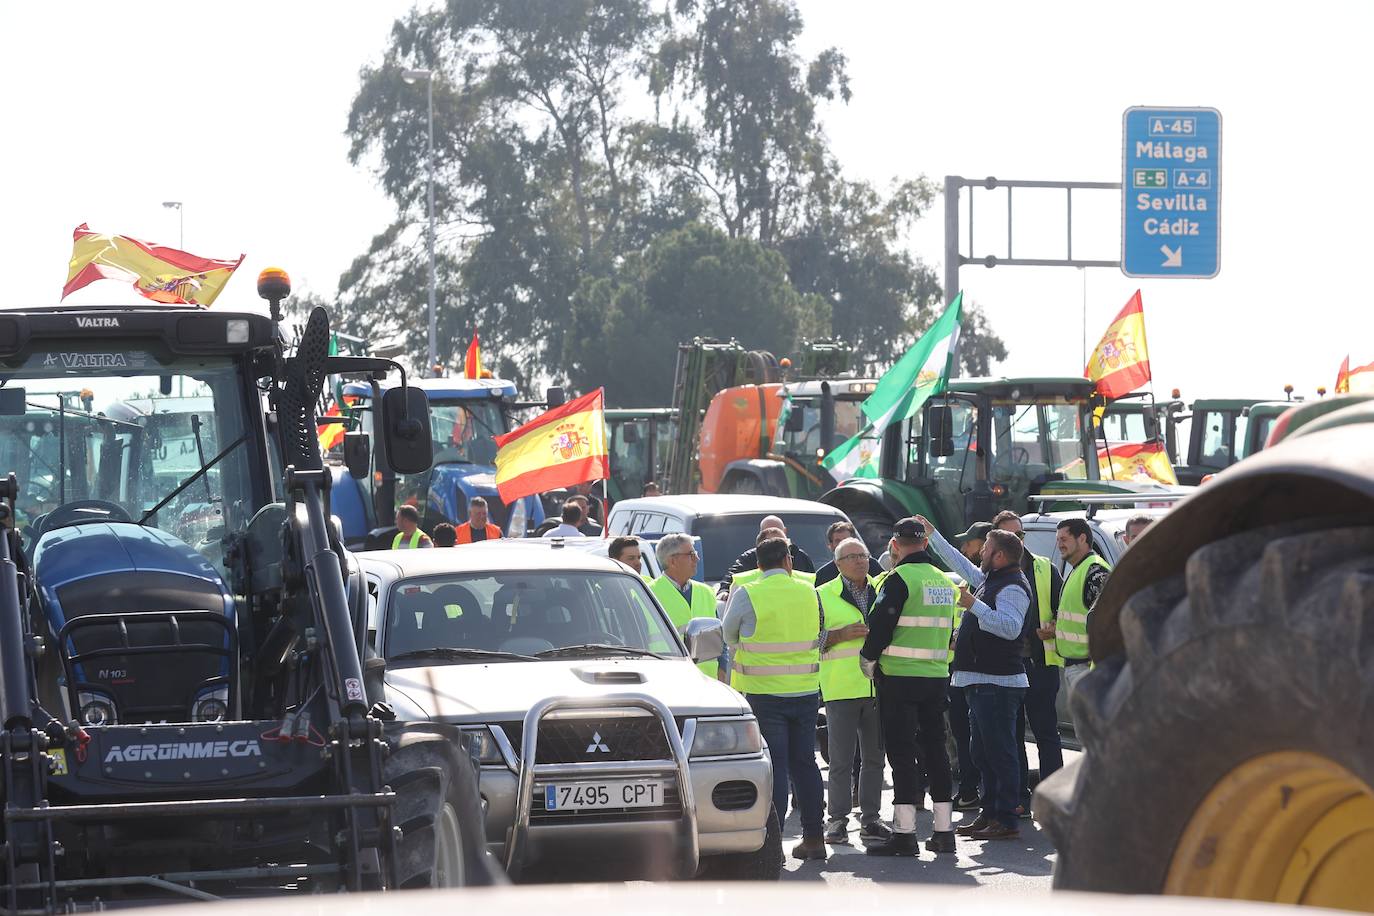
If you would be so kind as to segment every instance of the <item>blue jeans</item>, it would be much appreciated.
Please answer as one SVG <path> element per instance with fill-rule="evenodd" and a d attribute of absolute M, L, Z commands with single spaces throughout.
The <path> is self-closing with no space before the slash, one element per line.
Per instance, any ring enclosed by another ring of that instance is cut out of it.
<path fill-rule="evenodd" d="M 977 796 L 979 792 L 980 774 L 971 757 L 971 735 L 968 706 L 964 694 L 965 689 L 951 686 L 948 691 L 949 695 L 948 718 L 951 732 L 956 744 L 957 760 L 959 771 L 959 785 L 958 798 L 967 799 Z"/>
<path fill-rule="evenodd" d="M 981 684 L 964 687 L 964 693 L 968 704 L 971 730 L 971 756 L 982 777 L 982 816 L 1008 827 L 1017 827 L 1018 819 L 1014 809 L 1019 802 L 1020 770 L 1016 744 L 1016 722 L 1026 690 L 1022 688 L 1001 687 Z"/>
<path fill-rule="evenodd" d="M 815 738 L 819 701 L 819 694 L 800 697 L 784 697 L 747 693 L 746 698 L 758 721 L 762 736 L 770 751 L 773 770 L 773 802 L 781 826 L 786 820 L 790 784 L 795 791 L 804 836 L 822 834 L 824 816 L 822 780 L 816 760 Z"/>

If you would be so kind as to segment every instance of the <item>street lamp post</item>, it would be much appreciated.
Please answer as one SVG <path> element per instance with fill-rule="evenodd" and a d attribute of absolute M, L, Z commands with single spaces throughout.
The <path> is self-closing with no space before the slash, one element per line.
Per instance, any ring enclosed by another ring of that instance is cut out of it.
<path fill-rule="evenodd" d="M 434 135 L 433 100 L 433 71 L 426 69 L 406 69 L 402 75 L 405 82 L 412 85 L 421 80 L 425 81 L 427 88 L 428 135 L 427 144 L 427 180 L 429 281 L 428 292 L 428 366 L 426 374 L 432 377 L 436 374 L 437 357 L 435 235 L 434 207 Z"/>

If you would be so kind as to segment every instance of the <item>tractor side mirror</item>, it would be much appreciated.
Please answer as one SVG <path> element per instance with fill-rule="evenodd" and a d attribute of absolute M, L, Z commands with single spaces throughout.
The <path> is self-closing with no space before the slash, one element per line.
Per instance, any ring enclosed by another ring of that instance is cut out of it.
<path fill-rule="evenodd" d="M 620 429 L 621 440 L 626 444 L 638 444 L 641 440 L 640 431 L 635 424 L 631 423 L 624 426 Z"/>
<path fill-rule="evenodd" d="M 933 405 L 928 409 L 927 418 L 928 425 L 930 432 L 930 441 L 929 452 L 931 457 L 938 458 L 948 457 L 954 454 L 953 429 L 954 420 L 952 408 L 947 405 Z"/>
<path fill-rule="evenodd" d="M 560 386 L 552 386 L 547 389 L 545 398 L 547 409 L 552 409 L 562 406 L 566 401 L 566 397 L 564 389 Z"/>
<path fill-rule="evenodd" d="M 6 387 L 0 389 L 0 416 L 23 416 L 26 412 L 26 389 Z"/>
<path fill-rule="evenodd" d="M 408 385 L 388 389 L 382 397 L 379 427 L 384 438 L 385 455 L 388 466 L 396 474 L 416 474 L 429 470 L 433 462 L 433 445 L 428 424 L 428 400 L 424 390 Z"/>
<path fill-rule="evenodd" d="M 362 432 L 354 431 L 345 433 L 343 444 L 344 462 L 352 479 L 359 481 L 367 481 L 370 471 L 370 456 L 371 446 L 369 434 Z"/>
<path fill-rule="evenodd" d="M 802 433 L 805 429 L 805 417 L 803 412 L 800 408 L 794 407 L 787 417 L 784 427 L 785 431 L 791 433 Z"/>
<path fill-rule="evenodd" d="M 172 377 L 169 375 L 163 375 L 159 377 L 159 391 L 162 396 L 170 396 L 173 390 Z"/>

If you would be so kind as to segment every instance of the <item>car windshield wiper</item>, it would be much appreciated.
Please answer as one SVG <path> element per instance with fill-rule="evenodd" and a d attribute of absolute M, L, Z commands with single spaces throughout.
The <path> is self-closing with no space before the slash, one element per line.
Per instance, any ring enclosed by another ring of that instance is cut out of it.
<path fill-rule="evenodd" d="M 436 658 L 454 660 L 459 659 L 529 661 L 537 660 L 534 656 L 502 651 L 461 647 L 432 647 L 413 650 L 389 656 L 388 661 L 392 662 L 416 659 Z"/>
<path fill-rule="evenodd" d="M 535 654 L 535 658 L 551 658 L 569 655 L 588 655 L 621 654 L 639 657 L 650 657 L 662 659 L 669 657 L 654 652 L 627 646 L 610 644 L 579 644 L 541 651 Z"/>

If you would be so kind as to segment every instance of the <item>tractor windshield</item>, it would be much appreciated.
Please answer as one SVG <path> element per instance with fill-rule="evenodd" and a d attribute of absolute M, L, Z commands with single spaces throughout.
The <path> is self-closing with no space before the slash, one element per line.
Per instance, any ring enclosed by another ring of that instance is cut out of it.
<path fill-rule="evenodd" d="M 836 398 L 834 402 L 835 428 L 831 442 L 827 443 L 821 441 L 821 412 L 820 399 L 796 399 L 792 409 L 801 413 L 802 418 L 799 424 L 794 420 L 792 424 L 793 429 L 784 429 L 774 450 L 782 454 L 814 460 L 818 452 L 828 452 L 859 432 L 863 421 L 861 406 L 863 397 L 855 398 Z"/>
<path fill-rule="evenodd" d="M 463 463 L 489 465 L 494 464 L 496 448 L 494 437 L 507 431 L 507 425 L 498 400 L 487 398 L 463 398 L 445 400 L 431 399 L 429 413 L 434 452 L 434 463 Z"/>
<path fill-rule="evenodd" d="M 241 526 L 254 508 L 250 485 L 250 447 L 245 447 L 245 413 L 239 373 L 228 357 L 195 358 L 160 364 L 142 352 L 39 354 L 2 383 L 7 390 L 23 389 L 23 409 L 0 417 L 0 473 L 12 471 L 18 476 L 17 524 L 31 547 L 51 513 L 66 505 L 78 513 L 82 502 L 106 512 L 102 517 L 154 525 L 203 550 L 217 540 L 210 532 L 221 525 Z M 227 452 L 203 474 L 222 450 Z"/>
<path fill-rule="evenodd" d="M 994 449 L 994 474 L 998 479 L 1011 478 L 1021 480 L 1047 479 L 1049 475 L 1061 474 L 1070 479 L 1081 479 L 1088 476 L 1084 454 L 1081 406 L 1075 403 L 1037 403 L 995 404 L 993 412 Z"/>

